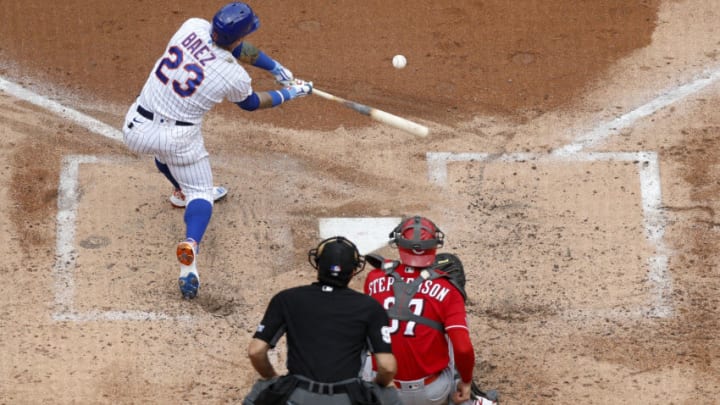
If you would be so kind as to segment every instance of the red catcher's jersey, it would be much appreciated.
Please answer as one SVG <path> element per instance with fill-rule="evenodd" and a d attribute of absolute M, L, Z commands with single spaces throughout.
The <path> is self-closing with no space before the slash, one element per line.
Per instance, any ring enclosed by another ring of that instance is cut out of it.
<path fill-rule="evenodd" d="M 394 379 L 403 381 L 420 379 L 438 372 L 446 368 L 450 362 L 448 342 L 444 333 L 429 326 L 411 321 L 399 321 L 391 318 L 390 327 L 393 353 L 397 360 L 398 371 Z M 457 327 L 468 330 L 464 300 L 459 291 L 443 276 L 434 280 L 425 280 L 419 287 L 410 304 L 411 311 L 417 315 L 443 323 L 447 331 Z M 394 279 L 379 269 L 373 269 L 367 276 L 364 287 L 364 292 L 377 300 L 387 309 L 394 304 L 395 299 L 392 287 Z M 396 270 L 406 282 L 411 282 L 420 274 L 419 270 L 400 264 Z"/>

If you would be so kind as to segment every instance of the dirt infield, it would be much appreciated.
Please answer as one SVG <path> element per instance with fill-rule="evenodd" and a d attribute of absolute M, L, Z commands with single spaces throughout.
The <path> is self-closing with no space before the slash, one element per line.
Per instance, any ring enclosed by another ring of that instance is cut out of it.
<path fill-rule="evenodd" d="M 4 286 L 0 309 L 0 404 L 239 403 L 256 377 L 244 351 L 269 298 L 280 289 L 314 280 L 306 253 L 319 239 L 320 218 L 383 218 L 419 214 L 430 216 L 447 234 L 446 250 L 461 256 L 468 274 L 470 324 L 477 355 L 476 376 L 481 386 L 499 389 L 504 404 L 580 404 L 633 403 L 714 404 L 720 394 L 719 235 L 717 196 L 720 192 L 720 99 L 720 44 L 717 33 L 720 4 L 714 0 L 480 1 L 267 1 L 251 3 L 263 24 L 250 40 L 318 88 L 422 123 L 432 129 L 428 138 L 416 138 L 318 97 L 297 100 L 275 109 L 248 113 L 228 104 L 217 107 L 203 125 L 216 181 L 230 189 L 227 199 L 217 203 L 199 261 L 203 284 L 198 299 L 184 302 L 177 291 L 174 247 L 183 230 L 182 213 L 167 202 L 170 189 L 149 158 L 131 155 L 113 135 L 172 32 L 189 16 L 209 17 L 225 2 L 66 0 L 50 7 L 46 1 L 0 2 L 0 138 L 1 188 L 0 240 L 8 253 L 0 266 Z M 248 67 L 257 91 L 275 87 L 269 74 Z M 409 66 L 399 71 L 390 65 L 394 54 L 406 55 Z M 85 125 L 94 120 L 109 127 L 110 136 Z M 282 370 L 285 354 L 276 350 L 274 360 Z M 17 93 L 14 83 L 38 96 Z"/>

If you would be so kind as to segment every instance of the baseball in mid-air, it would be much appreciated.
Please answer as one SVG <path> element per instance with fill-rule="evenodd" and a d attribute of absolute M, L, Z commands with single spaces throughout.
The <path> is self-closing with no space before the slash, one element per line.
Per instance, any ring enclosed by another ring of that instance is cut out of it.
<path fill-rule="evenodd" d="M 407 62 L 405 56 L 401 55 L 395 55 L 392 60 L 392 63 L 395 68 L 400 69 L 404 68 L 406 66 Z"/>

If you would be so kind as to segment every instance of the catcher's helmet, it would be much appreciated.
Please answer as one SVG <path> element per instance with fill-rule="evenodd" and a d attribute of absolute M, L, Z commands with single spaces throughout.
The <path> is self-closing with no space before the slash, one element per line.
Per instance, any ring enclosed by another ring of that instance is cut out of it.
<path fill-rule="evenodd" d="M 253 12 L 249 5 L 241 2 L 232 2 L 222 7 L 214 16 L 212 26 L 212 37 L 214 42 L 221 46 L 226 46 L 258 29 L 260 24 L 258 17 Z"/>
<path fill-rule="evenodd" d="M 444 233 L 430 220 L 424 217 L 419 216 L 415 216 L 402 221 L 390 234 L 390 245 L 399 249 L 399 254 L 402 262 L 408 266 L 422 268 L 430 266 L 435 261 L 436 249 L 443 246 L 444 242 Z"/>
<path fill-rule="evenodd" d="M 364 257 L 360 254 L 356 246 L 349 240 L 341 236 L 337 236 L 321 241 L 318 246 L 308 252 L 308 260 L 313 267 L 318 270 L 318 279 L 322 282 L 333 286 L 344 287 L 348 284 L 352 277 L 359 273 L 364 269 L 365 261 Z"/>

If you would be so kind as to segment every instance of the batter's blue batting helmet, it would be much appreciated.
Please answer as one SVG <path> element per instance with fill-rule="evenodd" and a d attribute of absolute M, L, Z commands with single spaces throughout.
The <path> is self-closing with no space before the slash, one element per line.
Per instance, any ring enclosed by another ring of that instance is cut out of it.
<path fill-rule="evenodd" d="M 258 29 L 260 24 L 258 17 L 253 12 L 249 5 L 241 2 L 233 2 L 222 7 L 215 15 L 213 19 L 213 27 L 212 36 L 215 43 L 221 46 L 226 46 Z"/>

